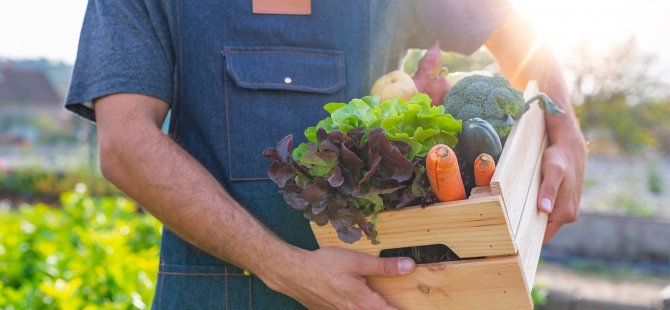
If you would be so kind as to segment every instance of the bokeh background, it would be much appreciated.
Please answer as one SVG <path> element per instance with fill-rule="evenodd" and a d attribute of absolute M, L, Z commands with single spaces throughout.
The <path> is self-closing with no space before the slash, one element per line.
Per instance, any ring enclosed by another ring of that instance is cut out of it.
<path fill-rule="evenodd" d="M 160 224 L 100 176 L 94 126 L 64 110 L 62 106 L 76 53 L 78 37 L 86 5 L 84 0 L 54 1 L 24 0 L 0 2 L 0 309 L 48 309 L 148 308 L 151 303 L 158 263 Z M 670 27 L 670 2 L 663 0 L 514 0 L 513 4 L 532 21 L 543 40 L 551 45 L 563 68 L 590 152 L 579 221 L 564 228 L 543 250 L 534 293 L 538 307 L 546 309 L 670 309 L 670 120 L 670 41 L 665 33 Z M 443 58 L 451 71 L 497 70 L 485 49 L 468 57 L 446 53 Z"/>

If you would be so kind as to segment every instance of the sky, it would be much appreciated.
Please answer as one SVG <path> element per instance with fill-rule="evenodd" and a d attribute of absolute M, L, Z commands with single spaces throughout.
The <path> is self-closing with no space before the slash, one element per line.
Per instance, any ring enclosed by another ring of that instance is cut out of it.
<path fill-rule="evenodd" d="M 670 27 L 670 1 L 666 0 L 511 0 L 517 9 L 530 18 L 545 40 L 550 43 L 558 56 L 564 58 L 569 57 L 573 46 L 579 42 L 585 40 L 595 49 L 604 51 L 627 40 L 630 36 L 635 36 L 641 52 L 656 56 L 663 67 L 670 67 L 670 40 L 667 31 Z"/>
<path fill-rule="evenodd" d="M 61 1 L 47 0 L 0 0 L 0 57 L 25 59 L 30 58 L 43 58 L 70 63 L 74 63 L 79 36 L 87 1 L 83 0 L 65 0 Z"/>
<path fill-rule="evenodd" d="M 657 56 L 661 61 L 661 66 L 670 68 L 670 40 L 662 37 L 670 37 L 665 33 L 670 27 L 670 0 L 511 0 L 517 9 L 529 16 L 546 40 L 552 44 L 558 56 L 564 58 L 569 57 L 573 46 L 580 40 L 586 39 L 595 47 L 606 49 L 634 35 L 638 38 L 638 43 L 643 51 Z M 0 57 L 21 59 L 43 57 L 50 59 L 73 63 L 75 58 L 79 34 L 87 0 L 50 1 L 46 0 L 0 0 Z"/>

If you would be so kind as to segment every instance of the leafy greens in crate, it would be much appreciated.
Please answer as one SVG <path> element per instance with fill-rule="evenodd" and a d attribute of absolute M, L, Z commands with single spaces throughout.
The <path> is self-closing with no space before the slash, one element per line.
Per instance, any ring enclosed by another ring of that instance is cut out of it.
<path fill-rule="evenodd" d="M 431 106 L 429 97 L 424 94 L 417 94 L 407 101 L 395 98 L 380 102 L 378 97 L 365 97 L 352 100 L 348 103 L 329 103 L 323 107 L 331 116 L 306 129 L 305 135 L 309 143 L 303 143 L 293 150 L 293 137 L 289 135 L 280 140 L 275 148 L 265 149 L 264 155 L 274 161 L 268 169 L 269 177 L 281 188 L 285 201 L 293 208 L 303 212 L 306 218 L 322 226 L 331 223 L 342 241 L 352 243 L 360 239 L 363 233 L 374 243 L 378 242 L 374 222 L 376 214 L 384 210 L 395 209 L 418 204 L 426 205 L 437 201 L 425 175 L 425 156 L 431 147 L 441 143 L 454 147 L 458 141 L 456 136 L 461 129 L 461 122 L 444 113 L 444 106 Z"/>

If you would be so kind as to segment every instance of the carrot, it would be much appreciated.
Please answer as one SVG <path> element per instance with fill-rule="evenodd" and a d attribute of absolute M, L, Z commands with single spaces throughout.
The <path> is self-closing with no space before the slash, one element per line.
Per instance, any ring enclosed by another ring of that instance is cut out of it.
<path fill-rule="evenodd" d="M 444 202 L 465 199 L 466 195 L 460 172 L 457 158 L 454 152 L 449 146 L 442 144 L 437 144 L 431 148 L 426 157 L 426 170 L 431 186 L 439 200 Z"/>
<path fill-rule="evenodd" d="M 482 153 L 475 159 L 474 166 L 475 185 L 479 187 L 482 186 L 486 186 L 490 185 L 491 180 L 495 171 L 495 162 L 493 158 L 488 154 Z"/>

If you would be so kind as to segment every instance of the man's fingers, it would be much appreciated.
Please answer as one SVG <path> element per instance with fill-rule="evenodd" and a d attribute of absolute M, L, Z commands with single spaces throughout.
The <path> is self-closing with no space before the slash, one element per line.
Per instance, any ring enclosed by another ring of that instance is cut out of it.
<path fill-rule="evenodd" d="M 365 257 L 362 257 L 356 268 L 362 276 L 397 276 L 409 274 L 414 271 L 415 263 L 412 259 L 404 257 L 390 258 L 379 258 L 369 256 Z"/>
<path fill-rule="evenodd" d="M 544 155 L 542 169 L 542 174 L 543 178 L 540 186 L 537 204 L 538 209 L 542 212 L 549 214 L 553 211 L 557 195 L 564 178 L 567 166 L 567 162 L 562 158 L 555 156 L 553 152 L 547 150 Z"/>
<path fill-rule="evenodd" d="M 549 242 L 549 241 L 562 225 L 562 223 L 556 222 L 548 222 L 547 225 L 544 237 L 543 244 L 545 244 Z"/>

